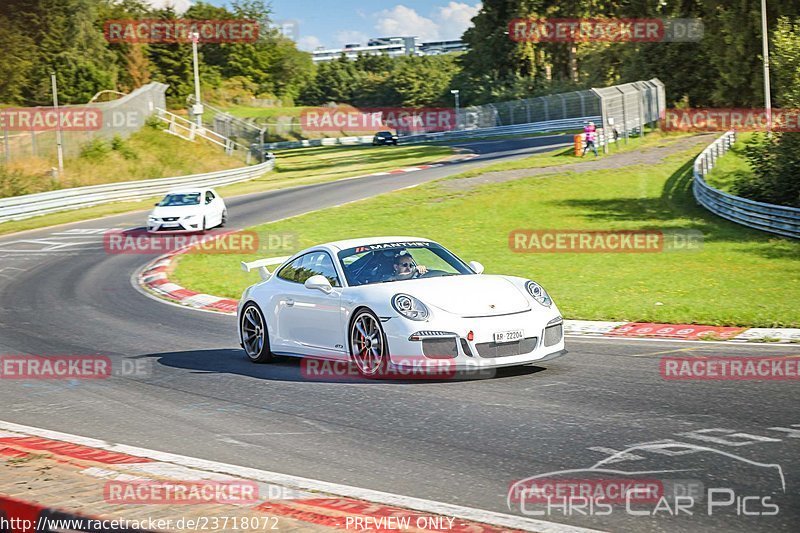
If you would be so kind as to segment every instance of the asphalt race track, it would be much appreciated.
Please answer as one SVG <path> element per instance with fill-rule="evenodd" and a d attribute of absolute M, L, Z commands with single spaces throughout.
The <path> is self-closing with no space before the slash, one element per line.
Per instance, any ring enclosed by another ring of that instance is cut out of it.
<path fill-rule="evenodd" d="M 222 462 L 512 514 L 505 501 L 510 484 L 518 480 L 555 471 L 585 468 L 631 447 L 606 467 L 627 471 L 671 471 L 639 475 L 732 489 L 733 504 L 713 507 L 711 516 L 704 501 L 691 515 L 632 516 L 619 509 L 607 516 L 587 516 L 559 509 L 533 518 L 599 529 L 627 531 L 795 531 L 800 516 L 800 420 L 797 381 L 664 381 L 659 374 L 660 355 L 773 356 L 800 357 L 800 346 L 567 338 L 568 355 L 540 366 L 501 371 L 495 379 L 454 382 L 329 382 L 303 380 L 298 361 L 289 359 L 270 365 L 251 365 L 238 345 L 235 318 L 165 305 L 139 294 L 131 285 L 131 276 L 151 257 L 143 255 L 106 255 L 101 238 L 105 229 L 140 227 L 147 215 L 142 212 L 0 237 L 0 354 L 105 355 L 117 360 L 146 360 L 149 376 L 80 381 L 0 381 L 1 420 Z M 466 145 L 482 156 L 467 162 L 412 173 L 357 179 L 226 199 L 232 227 L 245 227 L 402 188 L 497 161 L 570 143 L 568 137 L 541 137 L 524 140 L 479 142 Z M 674 441 L 707 448 L 685 451 L 636 445 L 656 441 Z M 764 500 L 780 505 L 777 516 L 743 516 L 749 512 L 770 511 Z M 641 513 L 654 506 L 636 505 Z"/>

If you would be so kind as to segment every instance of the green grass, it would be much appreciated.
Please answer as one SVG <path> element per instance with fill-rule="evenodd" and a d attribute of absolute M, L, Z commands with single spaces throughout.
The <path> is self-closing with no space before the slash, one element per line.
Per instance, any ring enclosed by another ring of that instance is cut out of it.
<path fill-rule="evenodd" d="M 661 164 L 582 173 L 563 173 L 544 178 L 529 178 L 490 184 L 466 190 L 454 190 L 442 181 L 254 228 L 263 234 L 289 233 L 297 236 L 293 251 L 315 243 L 362 236 L 409 234 L 436 239 L 465 259 L 482 261 L 488 273 L 514 274 L 538 280 L 549 290 L 567 318 L 776 327 L 800 327 L 796 304 L 800 299 L 800 243 L 751 230 L 716 217 L 696 205 L 691 193 L 691 167 L 699 149 L 669 156 Z M 705 236 L 702 250 L 691 252 L 651 253 L 577 253 L 531 254 L 511 252 L 508 245 L 509 231 L 522 228 L 535 229 L 630 230 L 697 230 Z M 258 255 L 182 255 L 173 279 L 183 286 L 208 293 L 237 298 L 246 286 L 258 280 L 258 275 L 239 271 L 239 261 L 263 256 L 284 255 L 285 250 L 265 250 Z"/>
<path fill-rule="evenodd" d="M 705 180 L 711 186 L 726 192 L 732 192 L 735 184 L 741 180 L 745 180 L 752 177 L 752 169 L 744 154 L 744 149 L 747 143 L 754 136 L 752 132 L 738 134 L 736 141 L 729 151 L 722 157 L 718 159 L 716 164 L 712 170 L 706 175 Z"/>
<path fill-rule="evenodd" d="M 312 108 L 307 106 L 285 107 L 258 107 L 239 105 L 235 105 L 224 108 L 224 110 L 234 116 L 242 118 L 267 119 L 271 119 L 279 117 L 299 117 L 303 110 Z"/>
<path fill-rule="evenodd" d="M 343 146 L 318 147 L 280 151 L 276 151 L 277 161 L 276 170 L 254 180 L 218 189 L 222 195 L 231 195 L 325 182 L 348 177 L 362 175 L 440 160 L 453 154 L 452 148 L 441 146 L 407 145 L 378 147 L 368 146 Z"/>
<path fill-rule="evenodd" d="M 560 151 L 534 155 L 526 158 L 493 165 L 489 167 L 468 171 L 446 179 L 458 179 L 478 176 L 488 172 L 560 166 L 582 161 L 574 155 L 574 147 L 570 147 Z M 657 147 L 666 147 L 672 142 L 685 138 L 691 135 L 683 133 L 670 133 L 654 132 L 643 137 L 632 138 L 626 143 L 621 138 L 618 143 L 609 144 L 609 155 Z M 590 160 L 594 158 L 593 152 L 587 152 L 586 159 Z M 600 157 L 604 157 L 602 149 L 599 149 Z"/>
<path fill-rule="evenodd" d="M 395 147 L 377 147 L 365 146 L 343 147 L 319 147 L 286 151 L 277 153 L 276 170 L 250 181 L 218 188 L 218 192 L 225 197 L 302 185 L 306 185 L 377 172 L 390 170 L 406 166 L 439 160 L 452 154 L 452 148 L 436 146 L 410 145 Z M 0 224 L 0 235 L 74 222 L 145 209 L 150 209 L 156 198 L 149 198 L 135 202 L 123 202 L 103 205 Z M 183 143 L 176 146 L 169 144 L 174 150 L 173 157 L 181 159 L 190 157 L 195 147 L 187 142 L 156 131 L 165 139 L 161 139 L 166 143 L 173 141 Z M 242 166 L 242 162 L 223 156 L 227 165 Z"/>
<path fill-rule="evenodd" d="M 83 145 L 82 156 L 67 157 L 64 162 L 64 174 L 57 183 L 53 181 L 49 171 L 56 166 L 55 150 L 42 149 L 53 158 L 30 158 L 11 161 L 7 170 L 15 176 L 13 183 L 0 178 L 0 197 L 34 193 L 56 189 L 202 173 L 242 166 L 242 162 L 225 155 L 220 148 L 204 143 L 191 143 L 152 127 L 146 126 L 126 139 L 113 143 L 109 140 L 97 140 Z"/>

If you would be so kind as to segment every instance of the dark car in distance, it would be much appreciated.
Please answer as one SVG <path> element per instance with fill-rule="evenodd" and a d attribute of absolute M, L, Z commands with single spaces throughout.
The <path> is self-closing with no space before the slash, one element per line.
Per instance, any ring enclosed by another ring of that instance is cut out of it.
<path fill-rule="evenodd" d="M 373 138 L 372 143 L 373 146 L 382 145 L 391 145 L 389 144 L 398 145 L 398 135 L 394 134 L 389 131 L 380 131 L 382 132 L 377 132 Z"/>

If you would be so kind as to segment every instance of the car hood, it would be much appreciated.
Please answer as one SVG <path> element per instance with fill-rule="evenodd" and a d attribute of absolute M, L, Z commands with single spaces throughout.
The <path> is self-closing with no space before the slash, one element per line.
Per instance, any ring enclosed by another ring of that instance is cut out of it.
<path fill-rule="evenodd" d="M 399 292 L 405 292 L 419 299 L 427 305 L 441 309 L 449 313 L 464 317 L 474 317 L 493 316 L 526 311 L 531 308 L 530 301 L 512 281 L 502 276 L 490 275 L 458 275 L 405 281 L 393 283 Z"/>
<path fill-rule="evenodd" d="M 152 210 L 151 215 L 159 218 L 168 217 L 182 217 L 194 214 L 199 214 L 202 210 L 200 205 L 193 206 L 162 206 L 156 207 Z"/>

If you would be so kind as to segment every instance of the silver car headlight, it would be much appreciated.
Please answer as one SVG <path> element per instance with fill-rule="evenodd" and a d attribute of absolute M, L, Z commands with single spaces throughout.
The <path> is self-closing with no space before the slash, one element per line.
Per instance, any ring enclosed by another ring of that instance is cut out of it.
<path fill-rule="evenodd" d="M 192 215 L 188 215 L 184 217 L 183 216 L 183 220 L 189 220 L 197 217 L 197 215 L 193 214 Z"/>
<path fill-rule="evenodd" d="M 531 296 L 540 304 L 544 306 L 548 307 L 552 305 L 552 300 L 547 293 L 544 288 L 535 282 L 530 280 L 526 282 L 526 289 Z"/>
<path fill-rule="evenodd" d="M 417 321 L 425 321 L 430 315 L 428 308 L 419 300 L 409 295 L 400 293 L 392 297 L 392 305 L 395 310 L 403 316 L 409 319 Z"/>
<path fill-rule="evenodd" d="M 148 221 L 151 222 L 157 222 L 159 219 L 156 217 L 152 215 L 148 216 Z"/>

